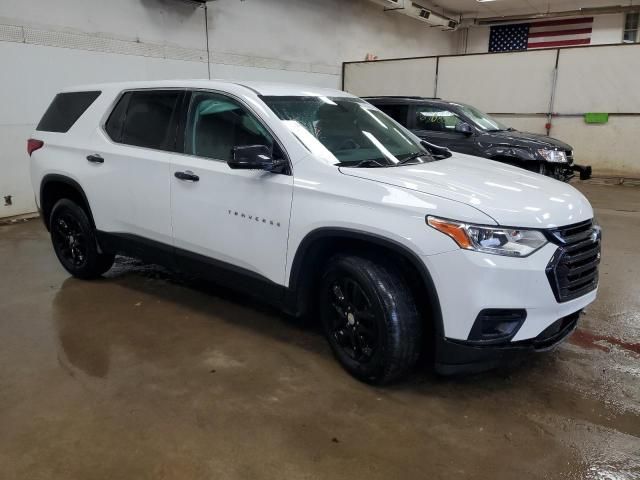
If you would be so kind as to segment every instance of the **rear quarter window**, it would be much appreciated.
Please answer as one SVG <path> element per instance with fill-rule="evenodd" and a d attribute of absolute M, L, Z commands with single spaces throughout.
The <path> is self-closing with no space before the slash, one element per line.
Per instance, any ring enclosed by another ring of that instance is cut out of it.
<path fill-rule="evenodd" d="M 42 131 L 64 133 L 68 131 L 76 122 L 80 117 L 98 97 L 102 93 L 99 91 L 86 91 L 82 92 L 72 92 L 60 93 L 56 95 L 37 126 L 35 130 Z"/>

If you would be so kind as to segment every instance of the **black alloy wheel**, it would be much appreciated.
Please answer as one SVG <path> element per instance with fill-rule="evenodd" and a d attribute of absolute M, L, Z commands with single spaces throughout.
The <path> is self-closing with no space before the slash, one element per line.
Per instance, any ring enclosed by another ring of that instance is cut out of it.
<path fill-rule="evenodd" d="M 318 302 L 324 332 L 335 356 L 344 368 L 355 377 L 368 383 L 381 384 L 392 382 L 406 374 L 418 359 L 422 343 L 422 322 L 410 289 L 400 271 L 390 263 L 353 255 L 337 255 L 330 260 L 321 280 Z"/>
<path fill-rule="evenodd" d="M 67 264 L 75 268 L 80 268 L 86 263 L 88 252 L 86 238 L 77 219 L 69 213 L 65 212 L 60 215 L 55 219 L 55 223 L 51 225 L 51 234 L 54 246 L 63 264 Z"/>
<path fill-rule="evenodd" d="M 76 278 L 91 279 L 98 277 L 111 268 L 114 262 L 114 254 L 100 251 L 94 229 L 84 209 L 69 199 L 61 199 L 54 206 L 51 212 L 49 223 L 51 238 L 55 253 L 63 267 Z"/>
<path fill-rule="evenodd" d="M 329 301 L 334 311 L 330 328 L 330 335 L 337 346 L 348 356 L 356 362 L 365 363 L 373 358 L 378 345 L 379 337 L 376 315 L 379 315 L 363 288 L 354 278 L 344 276 L 335 279 L 329 290 Z"/>

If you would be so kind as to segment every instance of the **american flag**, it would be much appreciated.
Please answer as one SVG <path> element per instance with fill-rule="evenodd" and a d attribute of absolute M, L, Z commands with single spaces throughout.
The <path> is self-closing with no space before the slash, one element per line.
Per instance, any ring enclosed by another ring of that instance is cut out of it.
<path fill-rule="evenodd" d="M 489 46 L 489 52 L 518 51 L 545 48 L 552 48 L 590 44 L 593 25 L 593 17 L 584 17 L 580 18 L 543 21 L 494 26 L 491 27 Z"/>

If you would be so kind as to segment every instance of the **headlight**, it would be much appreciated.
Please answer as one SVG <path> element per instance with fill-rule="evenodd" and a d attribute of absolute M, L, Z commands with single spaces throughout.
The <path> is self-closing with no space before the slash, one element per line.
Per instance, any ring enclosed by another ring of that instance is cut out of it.
<path fill-rule="evenodd" d="M 428 216 L 427 221 L 428 225 L 449 236 L 462 248 L 491 254 L 515 257 L 526 257 L 542 247 L 547 243 L 547 239 L 542 232 L 536 230 L 480 226 Z"/>
<path fill-rule="evenodd" d="M 567 163 L 567 156 L 565 151 L 554 150 L 544 149 L 539 149 L 538 152 L 547 162 L 556 163 Z"/>

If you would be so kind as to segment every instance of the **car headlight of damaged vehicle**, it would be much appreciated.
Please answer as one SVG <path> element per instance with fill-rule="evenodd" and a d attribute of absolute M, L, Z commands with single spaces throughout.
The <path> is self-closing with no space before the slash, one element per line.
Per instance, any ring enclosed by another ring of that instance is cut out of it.
<path fill-rule="evenodd" d="M 490 254 L 514 257 L 525 257 L 533 253 L 548 243 L 544 234 L 538 230 L 521 229 L 505 227 L 492 227 L 476 225 L 428 216 L 427 224 L 452 238 L 461 248 Z"/>
<path fill-rule="evenodd" d="M 540 156 L 548 162 L 553 163 L 567 163 L 567 156 L 565 151 L 545 149 L 539 149 L 538 152 Z"/>

